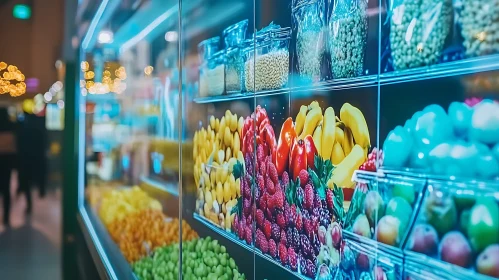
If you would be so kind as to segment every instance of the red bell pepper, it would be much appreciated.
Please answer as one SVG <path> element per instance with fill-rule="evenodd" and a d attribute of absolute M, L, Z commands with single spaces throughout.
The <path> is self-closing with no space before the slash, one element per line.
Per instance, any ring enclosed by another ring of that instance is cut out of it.
<path fill-rule="evenodd" d="M 290 157 L 289 161 L 290 163 L 290 171 L 292 171 L 292 175 L 294 180 L 298 177 L 300 171 L 307 168 L 307 156 L 304 139 L 303 141 L 303 139 L 296 140 L 295 138 L 295 140 Z"/>
<path fill-rule="evenodd" d="M 296 137 L 296 133 L 293 122 L 292 118 L 290 116 L 283 124 L 280 134 L 275 154 L 274 162 L 279 176 L 281 176 L 288 166 L 289 159 L 292 146 Z"/>
<path fill-rule="evenodd" d="M 313 138 L 311 135 L 307 135 L 304 139 L 305 144 L 305 148 L 307 157 L 307 166 L 310 168 L 315 169 L 315 161 L 314 163 L 315 154 L 317 153 L 317 149 L 314 142 Z"/>

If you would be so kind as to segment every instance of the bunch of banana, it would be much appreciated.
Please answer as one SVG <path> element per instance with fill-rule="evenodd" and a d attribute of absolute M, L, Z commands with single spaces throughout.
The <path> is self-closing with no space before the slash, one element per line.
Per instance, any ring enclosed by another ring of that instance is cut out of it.
<path fill-rule="evenodd" d="M 320 156 L 325 160 L 330 159 L 334 166 L 333 175 L 330 181 L 332 186 L 332 182 L 342 187 L 353 187 L 351 180 L 354 171 L 366 160 L 368 150 L 370 146 L 370 139 L 369 132 L 365 118 L 361 111 L 347 102 L 341 107 L 339 119 L 332 107 L 328 107 L 322 115 L 322 110 L 317 101 L 313 101 L 309 106 L 302 105 L 298 114 L 295 120 L 295 130 L 301 140 L 308 135 L 312 135 L 315 145 Z"/>
<path fill-rule="evenodd" d="M 241 140 L 240 135 L 243 124 L 243 118 L 236 115 L 227 110 L 224 116 L 220 120 L 211 115 L 207 130 L 203 128 L 195 133 L 193 141 L 194 175 L 195 182 L 198 187 L 197 200 L 197 206 L 198 212 L 222 227 L 230 230 L 233 219 L 230 214 L 230 209 L 237 204 L 237 198 L 240 197 L 240 179 L 235 177 L 233 172 L 236 165 L 240 164 L 244 169 L 244 159 L 241 149 Z"/>

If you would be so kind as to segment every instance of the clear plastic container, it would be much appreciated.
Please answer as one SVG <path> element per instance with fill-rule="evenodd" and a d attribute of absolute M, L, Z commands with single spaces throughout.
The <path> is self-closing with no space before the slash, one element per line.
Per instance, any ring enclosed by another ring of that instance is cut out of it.
<path fill-rule="evenodd" d="M 245 45 L 245 40 L 248 22 L 248 20 L 244 20 L 228 27 L 228 28 L 224 30 L 224 36 L 226 55 L 225 82 L 226 93 L 238 93 L 244 91 L 244 59 L 242 54 L 242 50 Z"/>
<path fill-rule="evenodd" d="M 453 29 L 453 11 L 452 0 L 398 0 L 393 2 L 390 7 L 390 41 L 391 53 L 393 60 L 393 69 L 400 70 L 431 65 L 437 63 L 445 48 L 447 40 Z"/>
<path fill-rule="evenodd" d="M 363 75 L 365 55 L 367 42 L 367 0 L 339 0 L 333 2 L 331 14 L 329 21 L 329 48 L 331 55 L 331 67 L 333 78 L 349 78 Z"/>
<path fill-rule="evenodd" d="M 289 43 L 291 35 L 291 28 L 281 28 L 277 26 L 273 26 L 262 32 L 257 32 L 255 45 L 252 44 L 244 49 L 245 65 L 245 82 L 246 90 L 250 92 L 254 92 L 279 89 L 284 87 L 288 84 L 289 72 Z"/>
<path fill-rule="evenodd" d="M 305 79 L 315 82 L 321 80 L 321 64 L 325 51 L 325 29 L 324 29 L 326 21 L 325 14 L 325 4 L 324 0 L 298 0 L 293 8 L 294 28 L 296 31 L 297 36 L 296 43 L 296 50 L 298 61 L 298 68 L 300 76 Z"/>
<path fill-rule="evenodd" d="M 495 183 L 489 183 L 470 181 L 429 180 L 420 211 L 405 247 L 405 255 L 419 263 L 429 264 L 435 267 L 442 267 L 447 271 L 452 271 L 453 277 L 440 279 L 479 279 L 479 273 L 497 278 L 497 260 L 499 249 L 499 185 Z"/>
<path fill-rule="evenodd" d="M 216 53 L 211 57 L 209 59 L 207 63 L 206 71 L 204 71 L 204 78 L 207 82 L 206 89 L 207 87 L 207 92 L 209 96 L 216 96 L 224 94 L 225 84 L 225 51 L 223 50 Z"/>
<path fill-rule="evenodd" d="M 220 38 L 218 35 L 217 37 L 213 37 L 205 40 L 199 43 L 198 46 L 198 54 L 200 62 L 201 65 L 205 62 L 212 56 L 219 51 L 219 48 Z"/>
<path fill-rule="evenodd" d="M 466 50 L 466 57 L 472 57 L 498 53 L 499 51 L 499 0 L 484 0 L 480 1 L 474 0 L 460 0 L 454 1 L 459 16 L 456 21 L 460 26 L 463 39 L 463 45 Z"/>

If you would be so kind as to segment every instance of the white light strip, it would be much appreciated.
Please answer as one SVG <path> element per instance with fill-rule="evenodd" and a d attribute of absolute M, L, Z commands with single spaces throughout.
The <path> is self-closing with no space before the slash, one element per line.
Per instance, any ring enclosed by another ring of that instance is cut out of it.
<path fill-rule="evenodd" d="M 175 4 L 174 6 L 162 14 L 152 22 L 139 33 L 123 44 L 121 48 L 120 49 L 120 53 L 124 53 L 125 52 L 134 46 L 148 35 L 156 28 L 162 23 L 170 17 L 175 12 L 178 10 L 178 4 Z"/>
<path fill-rule="evenodd" d="M 94 35 L 98 22 L 100 21 L 103 14 L 109 2 L 109 0 L 103 0 L 98 9 L 93 19 L 92 20 L 88 30 L 84 38 L 82 45 L 83 50 L 87 50 L 89 46 L 91 40 Z"/>

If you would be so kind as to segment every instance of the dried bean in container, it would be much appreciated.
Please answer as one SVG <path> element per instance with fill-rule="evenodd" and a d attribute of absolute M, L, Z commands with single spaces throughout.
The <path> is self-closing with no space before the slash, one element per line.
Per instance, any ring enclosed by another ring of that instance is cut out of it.
<path fill-rule="evenodd" d="M 289 54 L 287 50 L 279 50 L 261 55 L 257 55 L 256 60 L 252 58 L 245 62 L 245 81 L 246 89 L 253 92 L 265 90 L 279 89 L 285 86 L 288 82 L 289 68 Z"/>

